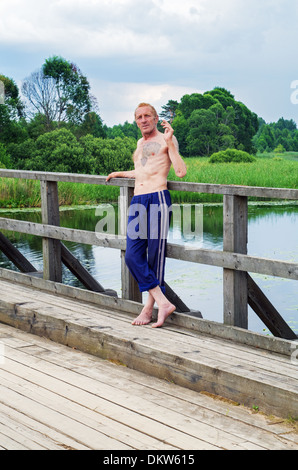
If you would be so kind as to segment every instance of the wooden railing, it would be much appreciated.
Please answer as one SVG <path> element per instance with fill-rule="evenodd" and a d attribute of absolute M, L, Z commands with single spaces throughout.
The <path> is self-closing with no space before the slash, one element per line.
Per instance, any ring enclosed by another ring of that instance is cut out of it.
<path fill-rule="evenodd" d="M 136 283 L 128 272 L 125 261 L 127 211 L 133 194 L 134 179 L 113 179 L 107 184 L 105 176 L 86 175 L 8 170 L 0 169 L 0 177 L 40 180 L 42 223 L 37 223 L 22 221 L 0 217 L 0 229 L 39 236 L 43 238 L 43 279 L 62 283 L 62 261 L 89 289 L 113 295 L 113 292 L 106 292 L 75 259 L 61 242 L 68 241 L 120 249 L 121 253 L 121 270 L 122 298 L 139 302 L 141 298 Z M 223 251 L 193 248 L 171 243 L 168 244 L 167 255 L 170 258 L 215 266 L 223 268 L 224 297 L 223 308 L 223 324 L 248 329 L 248 304 L 252 308 L 275 336 L 291 339 L 297 339 L 297 337 L 256 284 L 248 273 L 259 273 L 298 281 L 298 263 L 293 263 L 247 255 L 248 223 L 248 197 L 290 200 L 298 200 L 298 189 L 290 189 L 225 185 L 169 181 L 168 186 L 169 190 L 173 190 L 217 194 L 223 195 Z M 58 182 L 65 182 L 120 186 L 120 232 L 117 236 L 108 234 L 60 227 L 58 188 Z M 23 272 L 31 272 L 36 269 L 1 235 L 0 248 Z M 180 312 L 190 311 L 168 286 L 168 296 L 175 300 Z"/>

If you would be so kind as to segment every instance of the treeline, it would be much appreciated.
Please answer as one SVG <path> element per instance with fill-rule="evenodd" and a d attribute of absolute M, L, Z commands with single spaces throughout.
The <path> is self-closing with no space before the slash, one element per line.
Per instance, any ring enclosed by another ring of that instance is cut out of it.
<path fill-rule="evenodd" d="M 298 152 L 298 132 L 296 124 L 293 120 L 285 120 L 284 118 L 280 118 L 277 123 L 271 123 L 267 124 L 263 119 L 259 119 L 259 129 L 257 133 L 253 139 L 253 143 L 259 152 L 266 152 L 277 151 L 281 152 L 288 151 Z"/>
<path fill-rule="evenodd" d="M 95 174 L 105 174 L 118 169 L 132 169 L 132 154 L 141 135 L 136 123 L 126 123 L 108 127 L 102 122 L 97 102 L 90 92 L 90 86 L 87 78 L 76 65 L 60 57 L 55 56 L 46 60 L 41 69 L 33 73 L 23 81 L 20 91 L 12 78 L 0 74 L 0 80 L 5 88 L 4 104 L 0 104 L 0 167 L 41 171 L 54 171 Z M 217 87 L 210 91 L 183 96 L 180 102 L 172 100 L 162 107 L 161 117 L 171 121 L 180 146 L 180 152 L 185 157 L 209 156 L 217 152 L 229 149 L 235 149 L 254 154 L 258 151 L 274 150 L 279 144 L 286 150 L 298 150 L 298 132 L 295 122 L 281 119 L 275 124 L 267 124 L 241 102 L 236 101 L 231 93 L 223 88 Z"/>
<path fill-rule="evenodd" d="M 183 96 L 180 103 L 172 102 L 175 108 L 169 109 L 173 118 L 172 123 L 180 145 L 181 151 L 184 156 L 208 156 L 216 152 L 230 148 L 248 152 L 249 153 L 257 153 L 252 143 L 252 138 L 257 132 L 259 123 L 257 115 L 249 110 L 244 104 L 235 100 L 233 95 L 225 89 L 217 87 L 202 94 L 197 93 Z"/>

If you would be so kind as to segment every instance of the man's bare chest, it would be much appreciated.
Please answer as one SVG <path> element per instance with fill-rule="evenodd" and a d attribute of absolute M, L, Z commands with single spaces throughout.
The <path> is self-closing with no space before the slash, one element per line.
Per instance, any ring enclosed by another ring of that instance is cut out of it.
<path fill-rule="evenodd" d="M 140 166 L 144 167 L 158 164 L 162 161 L 167 158 L 167 147 L 156 141 L 151 141 L 143 143 L 139 147 L 136 153 L 136 158 Z"/>

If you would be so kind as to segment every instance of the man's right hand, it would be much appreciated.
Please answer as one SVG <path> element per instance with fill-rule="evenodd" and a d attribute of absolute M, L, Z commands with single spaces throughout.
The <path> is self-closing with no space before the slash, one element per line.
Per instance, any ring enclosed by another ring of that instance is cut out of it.
<path fill-rule="evenodd" d="M 113 172 L 111 173 L 107 176 L 106 181 L 107 182 L 112 178 L 118 177 L 117 176 L 117 172 Z"/>

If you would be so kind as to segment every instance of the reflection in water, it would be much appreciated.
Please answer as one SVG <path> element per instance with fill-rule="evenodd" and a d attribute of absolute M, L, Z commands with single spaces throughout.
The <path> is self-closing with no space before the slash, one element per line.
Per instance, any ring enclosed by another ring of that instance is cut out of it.
<path fill-rule="evenodd" d="M 297 262 L 298 258 L 298 206 L 275 205 L 269 206 L 249 205 L 248 253 L 253 256 Z M 166 261 L 166 281 L 191 309 L 201 311 L 204 318 L 211 320 L 222 322 L 223 296 L 222 269 L 214 267 L 170 259 Z M 179 212 L 173 217 L 168 240 L 172 243 L 183 243 L 201 248 L 221 250 L 223 243 L 223 228 L 222 205 L 205 205 L 199 207 L 196 213 L 193 207 L 191 224 L 183 224 L 183 218 L 179 216 Z M 92 275 L 106 288 L 115 289 L 121 297 L 121 282 L 120 251 L 113 249 L 66 242 L 65 244 Z M 298 334 L 298 310 L 297 281 L 252 274 L 252 276 L 287 322 Z M 61 226 L 93 231 L 100 225 L 102 226 L 103 217 L 107 217 L 107 213 L 116 217 L 113 224 L 107 223 L 106 228 L 117 226 L 117 207 L 113 205 L 113 211 L 101 205 L 96 211 L 96 208 L 80 210 L 60 210 Z M 5 233 L 10 239 L 38 270 L 42 270 L 42 245 L 41 238 L 17 233 Z M 6 213 L 1 212 L 1 216 L 37 222 L 42 221 L 40 212 L 19 211 Z M 263 333 L 265 326 L 249 308 L 249 329 Z M 63 282 L 78 287 L 82 287 L 79 281 L 64 267 L 63 272 Z M 0 267 L 17 270 L 4 256 L 0 251 Z M 185 214 L 184 210 L 178 206 L 177 211 Z"/>

